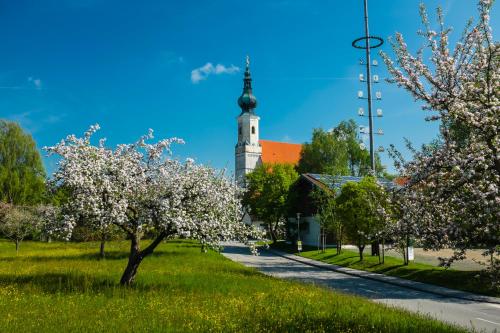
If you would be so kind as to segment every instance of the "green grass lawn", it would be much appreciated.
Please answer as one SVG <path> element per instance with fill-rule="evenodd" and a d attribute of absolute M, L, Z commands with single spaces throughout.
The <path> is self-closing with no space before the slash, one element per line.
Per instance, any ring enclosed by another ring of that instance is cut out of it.
<path fill-rule="evenodd" d="M 357 251 L 343 249 L 341 255 L 337 255 L 335 248 L 327 249 L 324 253 L 312 248 L 306 248 L 299 255 L 312 259 L 350 268 L 373 272 L 441 286 L 481 294 L 493 296 L 500 296 L 500 291 L 491 289 L 491 282 L 484 277 L 478 277 L 479 271 L 462 271 L 449 269 L 411 262 L 408 266 L 403 265 L 403 260 L 399 258 L 385 256 L 385 264 L 379 264 L 378 257 L 370 255 L 369 251 L 365 250 L 363 261 L 359 261 L 359 255 Z M 296 248 L 281 242 L 276 245 L 276 248 L 292 253 L 296 253 Z"/>
<path fill-rule="evenodd" d="M 0 332 L 149 332 L 170 331 L 267 332 L 459 332 L 460 330 L 426 318 L 382 306 L 360 298 L 336 293 L 319 287 L 271 278 L 229 260 L 214 252 L 202 253 L 197 243 L 185 241 L 171 241 L 161 244 L 154 255 L 144 259 L 134 287 L 122 287 L 117 284 L 125 265 L 129 244 L 125 242 L 107 243 L 107 260 L 97 260 L 98 243 L 46 243 L 24 242 L 17 257 L 13 244 L 0 240 Z"/>

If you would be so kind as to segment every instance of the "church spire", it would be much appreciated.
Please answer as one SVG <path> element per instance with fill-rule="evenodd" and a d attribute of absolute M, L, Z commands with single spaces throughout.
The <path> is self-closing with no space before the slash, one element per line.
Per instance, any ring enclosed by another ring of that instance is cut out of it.
<path fill-rule="evenodd" d="M 250 60 L 248 54 L 246 57 L 246 67 L 244 75 L 244 85 L 242 94 L 238 100 L 238 104 L 242 110 L 242 113 L 249 112 L 254 114 L 254 110 L 257 106 L 257 98 L 253 95 L 251 82 L 252 82 L 250 71 Z"/>

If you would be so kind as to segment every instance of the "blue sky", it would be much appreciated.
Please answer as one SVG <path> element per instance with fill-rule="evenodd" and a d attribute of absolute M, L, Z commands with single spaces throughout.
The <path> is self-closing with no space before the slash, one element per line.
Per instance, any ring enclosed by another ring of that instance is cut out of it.
<path fill-rule="evenodd" d="M 174 147 L 174 153 L 181 158 L 189 156 L 218 168 L 234 169 L 234 149 L 237 133 L 236 121 L 239 111 L 236 101 L 241 92 L 245 54 L 250 54 L 254 89 L 259 102 L 257 112 L 261 117 L 261 139 L 302 143 L 309 140 L 313 127 L 331 128 L 342 120 L 352 118 L 363 124 L 364 120 L 357 117 L 357 109 L 364 104 L 356 98 L 356 92 L 364 87 L 356 79 L 361 70 L 357 60 L 364 55 L 351 47 L 351 41 L 363 34 L 362 1 L 320 0 L 215 0 L 211 1 L 51 0 L 0 0 L 0 30 L 4 32 L 0 49 L 0 117 L 17 121 L 33 135 L 39 147 L 54 144 L 69 133 L 82 134 L 91 124 L 98 123 L 103 127 L 99 135 L 108 139 L 108 144 L 131 142 L 153 127 L 157 138 L 177 136 L 185 139 L 186 145 Z M 383 92 L 383 100 L 376 105 L 384 110 L 385 117 L 376 121 L 375 126 L 384 130 L 385 136 L 376 138 L 376 144 L 386 146 L 391 143 L 403 148 L 403 136 L 419 145 L 436 137 L 437 125 L 424 122 L 425 114 L 406 92 L 382 82 L 376 87 Z M 419 0 L 370 0 L 371 33 L 386 38 L 398 31 L 403 32 L 412 50 L 422 45 L 415 32 L 420 27 L 418 13 Z M 467 19 L 477 13 L 475 0 L 426 0 L 429 11 L 441 3 L 445 11 L 447 23 L 456 28 L 454 36 L 459 35 Z M 499 29 L 498 15 L 500 10 L 498 3 L 491 14 L 495 38 Z M 207 65 L 209 75 L 193 71 Z M 47 169 L 53 169 L 55 161 L 45 158 Z M 384 78 L 387 73 L 380 67 L 374 71 Z M 390 160 L 384 153 L 383 161 L 390 166 Z M 386 43 L 382 50 L 390 51 Z"/>

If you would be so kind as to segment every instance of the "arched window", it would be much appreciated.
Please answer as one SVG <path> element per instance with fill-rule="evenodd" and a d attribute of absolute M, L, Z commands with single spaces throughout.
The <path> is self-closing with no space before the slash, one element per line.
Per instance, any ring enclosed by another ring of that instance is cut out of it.
<path fill-rule="evenodd" d="M 251 131 L 252 134 L 255 134 L 255 128 L 256 127 L 252 126 Z"/>

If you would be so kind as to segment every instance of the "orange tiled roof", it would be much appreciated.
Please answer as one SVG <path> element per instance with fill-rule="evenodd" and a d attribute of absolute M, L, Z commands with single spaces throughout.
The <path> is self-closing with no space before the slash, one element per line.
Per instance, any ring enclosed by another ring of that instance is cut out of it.
<path fill-rule="evenodd" d="M 262 163 L 285 163 L 298 164 L 300 158 L 300 154 L 302 149 L 302 144 L 295 144 L 291 143 L 279 142 L 264 140 L 258 140 L 262 148 Z"/>
<path fill-rule="evenodd" d="M 408 178 L 404 177 L 397 177 L 395 178 L 394 178 L 393 182 L 400 186 L 403 186 L 407 184 L 409 180 Z"/>

